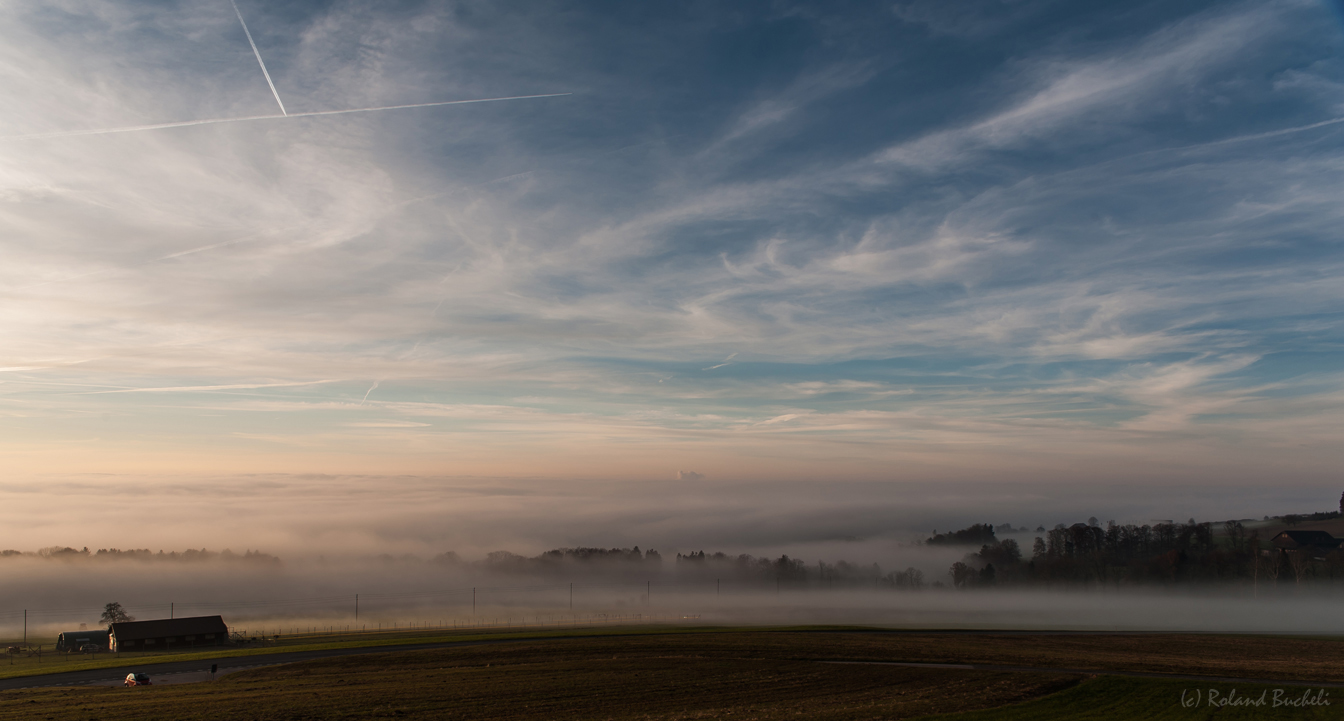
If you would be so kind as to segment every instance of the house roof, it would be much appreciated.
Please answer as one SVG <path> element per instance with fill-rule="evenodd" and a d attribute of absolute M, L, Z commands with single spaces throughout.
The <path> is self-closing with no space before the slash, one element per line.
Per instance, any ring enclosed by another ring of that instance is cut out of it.
<path fill-rule="evenodd" d="M 1318 530 L 1285 530 L 1275 536 L 1273 540 L 1277 545 L 1312 546 L 1332 548 L 1340 545 L 1342 539 L 1337 539 L 1327 532 Z"/>
<path fill-rule="evenodd" d="M 189 635 L 227 634 L 227 627 L 220 616 L 211 616 L 112 623 L 111 633 L 119 642 L 123 642 Z"/>

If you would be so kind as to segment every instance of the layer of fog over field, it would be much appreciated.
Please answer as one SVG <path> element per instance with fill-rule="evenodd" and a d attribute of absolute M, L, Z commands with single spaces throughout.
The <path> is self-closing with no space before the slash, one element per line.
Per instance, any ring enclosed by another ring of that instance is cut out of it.
<path fill-rule="evenodd" d="M 1231 500 L 1165 491 L 1162 514 L 1137 491 L 1127 498 L 1067 495 L 1051 486 L 999 493 L 990 485 L 951 485 L 943 497 L 893 494 L 886 484 L 863 505 L 832 505 L 800 493 L 792 505 L 785 496 L 755 510 L 741 495 L 714 499 L 689 484 L 670 484 L 658 511 L 645 493 L 636 512 L 614 498 L 599 508 L 594 499 L 521 494 L 503 505 L 462 500 L 462 488 L 440 494 L 455 502 L 398 511 L 366 503 L 362 525 L 320 497 L 316 481 L 278 506 L 148 484 L 140 495 L 111 494 L 95 499 L 103 508 L 102 520 L 63 526 L 60 514 L 84 514 L 77 500 L 62 508 L 8 507 L 9 532 L 0 547 L 19 551 L 0 558 L 0 636 L 18 637 L 26 610 L 30 641 L 84 624 L 95 627 L 103 604 L 118 601 L 137 619 L 221 613 L 233 627 L 287 632 L 312 626 L 369 626 L 495 622 L 511 624 L 649 614 L 699 623 L 856 623 L 908 628 L 1055 629 L 1344 633 L 1335 583 L 1295 584 L 1291 578 L 1222 584 L 1147 584 L 1136 588 L 1060 586 L 1047 590 L 1010 587 L 954 589 L 948 568 L 979 547 L 924 544 L 933 531 L 947 532 L 978 522 L 994 524 L 999 538 L 1016 540 L 1028 560 L 1035 540 L 1057 525 L 1084 522 L 1091 516 L 1133 524 L 1242 519 L 1252 528 L 1263 515 L 1332 510 L 1338 494 L 1325 489 L 1296 498 L 1256 497 L 1254 488 Z M 547 550 L 597 547 L 609 553 L 583 561 Z M 781 579 L 775 569 L 786 554 L 802 574 Z M 303 521 L 294 521 L 304 493 L 310 496 Z M 678 561 L 678 557 L 705 551 L 705 562 Z M 922 589 L 910 589 L 912 571 L 922 576 Z M 22 539 L 51 539 L 42 547 Z M 367 523 L 381 514 L 385 526 Z"/>
<path fill-rule="evenodd" d="M 1297 593 L 1288 581 L 1274 594 L 1263 586 L 1255 598 L 1251 588 L 1028 591 L 965 591 L 926 587 L 921 590 L 861 587 L 793 587 L 678 572 L 674 559 L 665 557 L 661 571 L 648 567 L 564 572 L 539 576 L 494 573 L 418 559 L 341 559 L 286 561 L 275 567 L 238 560 L 190 562 L 144 561 L 85 562 L 14 559 L 4 562 L 4 636 L 19 636 L 23 605 L 28 609 L 28 639 L 37 641 L 84 623 L 96 628 L 102 604 L 118 600 L 136 619 L 167 618 L 171 609 L 179 617 L 220 613 L 232 627 L 272 633 L 332 625 L 360 628 L 416 625 L 526 624 L 562 622 L 576 616 L 582 624 L 600 617 L 647 615 L 696 623 L 765 624 L 865 624 L 920 629 L 1000 629 L 1206 631 L 1325 634 L 1344 633 L 1337 590 Z M 899 551 L 893 563 L 919 564 L 948 586 L 944 568 L 965 549 L 910 549 Z M 359 593 L 359 621 L 355 621 L 355 594 Z"/>

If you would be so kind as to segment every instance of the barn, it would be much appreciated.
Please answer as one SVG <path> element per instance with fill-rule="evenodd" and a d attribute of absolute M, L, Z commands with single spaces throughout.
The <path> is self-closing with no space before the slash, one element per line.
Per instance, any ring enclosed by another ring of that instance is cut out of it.
<path fill-rule="evenodd" d="M 1341 540 L 1324 531 L 1316 530 L 1286 530 L 1273 537 L 1272 542 L 1275 547 L 1285 551 L 1304 549 L 1323 552 L 1339 548 L 1341 544 Z"/>
<path fill-rule="evenodd" d="M 186 650 L 195 647 L 227 643 L 229 630 L 219 615 L 197 617 L 112 623 L 110 631 L 110 649 L 114 651 L 151 651 Z"/>
<path fill-rule="evenodd" d="M 109 630 L 84 630 L 60 633 L 57 638 L 56 651 L 78 651 L 90 645 L 95 646 L 100 650 L 105 650 L 109 649 L 110 635 Z"/>

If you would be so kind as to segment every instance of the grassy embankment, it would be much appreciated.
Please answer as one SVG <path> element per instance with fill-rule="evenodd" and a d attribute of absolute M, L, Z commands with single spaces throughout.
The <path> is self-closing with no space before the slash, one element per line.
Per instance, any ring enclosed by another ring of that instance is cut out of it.
<path fill-rule="evenodd" d="M 1278 674 L 1344 681 L 1344 640 L 1250 637 L 1152 636 L 1058 636 L 926 635 L 740 630 L 731 632 L 590 637 L 345 657 L 237 673 L 216 682 L 136 689 L 74 688 L 0 693 L 0 718 L 111 719 L 505 718 L 610 719 L 773 718 L 862 719 L 920 717 L 953 713 L 958 721 L 1067 718 L 1128 719 L 1280 718 L 1289 719 L 1338 718 L 1337 706 L 1221 709 L 1206 705 L 1208 688 L 1245 698 L 1259 695 L 1261 686 L 1062 674 L 912 668 L 895 666 L 820 663 L 824 660 L 907 660 L 1101 668 L 1262 677 Z M 1205 695 L 1191 708 L 1181 704 L 1196 689 Z M 1286 686 L 1282 698 L 1298 698 L 1306 689 Z"/>
<path fill-rule="evenodd" d="M 0 658 L 0 679 L 73 671 L 123 667 L 129 665 L 149 667 L 162 663 L 258 656 L 301 651 L 452 642 L 459 642 L 601 634 L 647 633 L 650 626 L 595 626 L 579 624 L 555 624 L 529 627 L 485 627 L 454 629 L 435 628 L 361 633 L 301 634 L 281 636 L 278 640 L 210 648 L 198 651 L 142 652 L 86 654 L 60 654 L 49 650 L 43 654 L 22 654 Z"/>

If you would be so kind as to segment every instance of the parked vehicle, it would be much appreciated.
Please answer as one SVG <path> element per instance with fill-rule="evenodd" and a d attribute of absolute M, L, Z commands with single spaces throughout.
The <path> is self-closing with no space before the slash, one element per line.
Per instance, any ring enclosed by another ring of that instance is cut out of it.
<path fill-rule="evenodd" d="M 142 686 L 147 686 L 152 685 L 150 678 L 147 674 L 134 672 L 127 675 L 124 684 L 127 687 Z"/>

